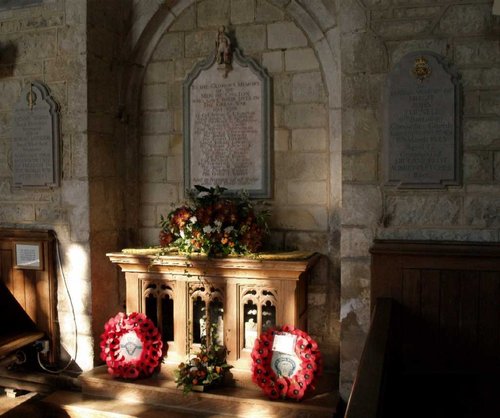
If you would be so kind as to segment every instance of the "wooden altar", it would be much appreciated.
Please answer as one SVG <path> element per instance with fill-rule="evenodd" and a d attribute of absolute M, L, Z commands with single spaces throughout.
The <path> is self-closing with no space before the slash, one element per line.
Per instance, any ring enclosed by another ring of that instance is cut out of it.
<path fill-rule="evenodd" d="M 170 255 L 133 254 L 123 252 L 107 254 L 110 260 L 119 266 L 125 274 L 126 286 L 126 312 L 145 312 L 156 323 L 168 347 L 167 362 L 178 362 L 184 360 L 189 351 L 195 350 L 205 332 L 205 320 L 218 324 L 218 337 L 228 350 L 228 362 L 236 368 L 248 369 L 253 342 L 260 332 L 270 327 L 287 324 L 293 325 L 302 329 L 307 329 L 307 285 L 309 276 L 314 266 L 320 258 L 319 254 L 298 252 L 251 258 L 237 257 L 224 258 L 190 257 Z"/>

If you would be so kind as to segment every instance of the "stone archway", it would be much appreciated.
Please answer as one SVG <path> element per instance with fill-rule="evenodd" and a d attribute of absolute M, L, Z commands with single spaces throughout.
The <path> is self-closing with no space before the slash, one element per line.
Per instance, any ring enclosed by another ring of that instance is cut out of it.
<path fill-rule="evenodd" d="M 268 0 L 272 4 L 283 9 L 303 31 L 311 42 L 321 66 L 323 75 L 328 92 L 330 112 L 329 116 L 331 128 L 330 141 L 336 153 L 340 155 L 340 144 L 341 120 L 340 114 L 341 104 L 340 42 L 340 32 L 335 19 L 324 5 L 321 0 L 311 0 L 303 3 L 293 0 Z M 125 75 L 122 89 L 123 105 L 129 117 L 134 117 L 140 93 L 140 83 L 144 76 L 145 69 L 162 35 L 186 9 L 197 2 L 197 0 L 181 0 L 169 7 L 167 3 L 158 7 L 148 20 L 142 19 L 134 24 L 135 30 L 141 33 L 131 48 L 132 56 L 128 57 L 129 69 Z M 133 38 L 130 42 L 134 42 Z"/>

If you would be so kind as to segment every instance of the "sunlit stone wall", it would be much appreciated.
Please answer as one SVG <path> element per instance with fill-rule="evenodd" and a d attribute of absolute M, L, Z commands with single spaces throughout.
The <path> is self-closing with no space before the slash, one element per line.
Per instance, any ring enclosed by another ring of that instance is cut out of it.
<path fill-rule="evenodd" d="M 87 302 L 91 296 L 91 288 L 89 254 L 89 194 L 87 156 L 87 120 L 86 7 L 84 2 L 64 0 L 53 0 L 29 7 L 0 11 L 0 223 L 0 227 L 45 228 L 55 230 L 59 239 L 61 260 L 73 302 L 79 328 L 77 361 L 81 368 L 87 369 L 93 366 L 93 342 L 91 326 L 91 305 Z M 12 172 L 10 132 L 11 109 L 16 102 L 24 85 L 32 80 L 40 80 L 48 86 L 55 101 L 60 105 L 61 141 L 61 161 L 62 177 L 61 186 L 53 189 L 15 189 L 12 184 Z M 58 316 L 62 340 L 62 351 L 75 356 L 75 337 L 72 311 L 62 276 L 58 274 Z"/>

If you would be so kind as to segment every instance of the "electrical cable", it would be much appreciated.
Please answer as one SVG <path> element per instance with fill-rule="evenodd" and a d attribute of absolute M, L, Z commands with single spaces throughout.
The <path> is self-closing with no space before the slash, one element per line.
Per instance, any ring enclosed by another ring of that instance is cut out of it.
<path fill-rule="evenodd" d="M 75 309 L 72 298 L 69 289 L 64 271 L 62 265 L 59 247 L 59 241 L 54 231 L 56 247 L 56 254 L 57 262 L 64 284 L 69 301 L 73 318 L 74 328 L 74 338 L 75 344 L 74 357 L 69 359 L 68 363 L 63 367 L 59 369 L 55 370 L 48 369 L 42 362 L 40 356 L 40 352 L 37 352 L 37 358 L 39 366 L 45 371 L 49 373 L 58 374 L 68 369 L 72 363 L 74 359 L 76 359 L 78 351 L 78 332 Z"/>

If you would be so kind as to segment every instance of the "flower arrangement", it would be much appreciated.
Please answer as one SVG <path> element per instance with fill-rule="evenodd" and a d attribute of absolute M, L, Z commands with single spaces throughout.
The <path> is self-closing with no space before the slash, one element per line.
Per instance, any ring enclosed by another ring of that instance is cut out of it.
<path fill-rule="evenodd" d="M 322 371 L 322 358 L 316 342 L 305 332 L 287 325 L 277 329 L 270 329 L 260 335 L 256 340 L 251 354 L 252 362 L 252 379 L 270 399 L 293 399 L 298 401 L 303 398 L 307 390 L 314 389 L 315 381 Z M 283 349 L 283 343 L 280 348 L 276 343 L 279 337 L 284 337 L 293 342 L 288 351 Z M 283 350 L 288 352 L 283 354 L 277 350 Z"/>
<path fill-rule="evenodd" d="M 107 363 L 108 371 L 112 376 L 128 379 L 134 379 L 142 377 L 149 377 L 158 369 L 162 359 L 162 349 L 163 345 L 159 331 L 150 319 L 145 314 L 134 312 L 128 315 L 121 312 L 109 319 L 105 326 L 104 332 L 101 336 L 100 349 L 101 347 L 101 359 Z"/>
<path fill-rule="evenodd" d="M 177 369 L 174 371 L 175 379 L 178 388 L 182 386 L 185 394 L 193 390 L 198 391 L 202 391 L 206 388 L 222 383 L 225 374 L 232 366 L 226 363 L 227 352 L 226 348 L 217 344 L 215 337 L 217 333 L 217 324 L 210 324 L 211 344 L 207 344 L 207 339 L 203 336 L 199 352 L 185 362 L 180 363 Z"/>
<path fill-rule="evenodd" d="M 161 247 L 175 247 L 183 253 L 204 253 L 208 255 L 238 255 L 257 252 L 262 247 L 264 238 L 268 232 L 266 221 L 269 212 L 255 210 L 247 195 L 241 194 L 236 198 L 229 198 L 224 195 L 226 189 L 222 187 L 212 187 L 208 188 L 196 185 L 194 189 L 188 192 L 189 202 L 171 211 L 166 218 L 161 216 L 161 228 L 159 239 Z"/>

